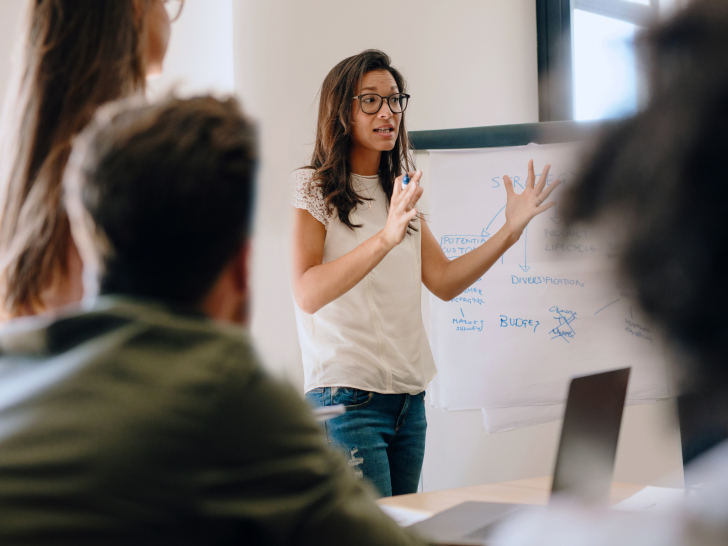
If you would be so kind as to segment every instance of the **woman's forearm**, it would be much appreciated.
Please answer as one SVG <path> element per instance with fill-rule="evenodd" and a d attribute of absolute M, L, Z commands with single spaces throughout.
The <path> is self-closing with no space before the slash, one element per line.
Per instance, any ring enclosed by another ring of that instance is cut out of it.
<path fill-rule="evenodd" d="M 518 240 L 518 236 L 512 235 L 505 225 L 489 239 L 477 248 L 445 264 L 434 283 L 435 290 L 430 289 L 436 296 L 446 301 L 455 298 L 474 283 L 493 266 L 508 249 Z"/>
<path fill-rule="evenodd" d="M 307 314 L 312 314 L 349 291 L 380 263 L 390 250 L 384 238 L 379 232 L 348 253 L 331 262 L 313 266 L 304 271 L 294 283 L 294 296 L 299 307 Z"/>

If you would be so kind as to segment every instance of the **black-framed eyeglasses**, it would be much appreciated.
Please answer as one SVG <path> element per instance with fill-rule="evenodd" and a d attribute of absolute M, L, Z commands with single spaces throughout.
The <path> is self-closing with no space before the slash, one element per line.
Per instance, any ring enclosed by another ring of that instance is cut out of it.
<path fill-rule="evenodd" d="M 170 21 L 170 22 L 174 22 L 180 18 L 184 5 L 184 0 L 163 0 L 165 8 L 167 11 Z"/>
<path fill-rule="evenodd" d="M 396 93 L 386 97 L 372 93 L 368 93 L 353 97 L 352 100 L 359 99 L 360 106 L 362 111 L 367 114 L 377 114 L 386 99 L 388 106 L 392 113 L 402 113 L 406 109 L 410 95 L 403 93 Z"/>

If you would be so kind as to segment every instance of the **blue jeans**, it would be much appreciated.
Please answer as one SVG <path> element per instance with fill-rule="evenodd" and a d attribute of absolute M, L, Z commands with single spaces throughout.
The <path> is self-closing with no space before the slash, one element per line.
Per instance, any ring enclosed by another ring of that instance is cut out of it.
<path fill-rule="evenodd" d="M 414 395 L 404 394 L 383 394 L 345 387 L 315 388 L 306 393 L 306 399 L 314 407 L 342 404 L 346 406 L 346 413 L 324 423 L 327 440 L 343 450 L 349 465 L 358 477 L 364 477 L 370 480 L 383 496 L 388 496 L 412 493 L 417 491 L 424 455 L 426 430 L 427 426 L 424 402 L 425 392 Z"/>

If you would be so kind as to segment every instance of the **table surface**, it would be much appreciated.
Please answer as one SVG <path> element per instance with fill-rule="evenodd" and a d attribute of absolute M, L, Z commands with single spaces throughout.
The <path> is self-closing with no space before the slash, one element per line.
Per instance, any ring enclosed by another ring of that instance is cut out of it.
<path fill-rule="evenodd" d="M 472 501 L 542 505 L 547 504 L 550 494 L 552 477 L 541 477 L 452 489 L 382 498 L 376 502 L 382 505 L 411 510 L 433 515 L 453 507 L 463 502 Z M 610 504 L 616 504 L 632 496 L 642 490 L 646 486 L 613 482 L 610 494 Z"/>

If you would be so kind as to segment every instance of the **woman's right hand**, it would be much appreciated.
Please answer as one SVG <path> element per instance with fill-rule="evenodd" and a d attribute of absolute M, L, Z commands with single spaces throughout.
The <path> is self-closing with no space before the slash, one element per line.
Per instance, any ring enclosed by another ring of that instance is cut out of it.
<path fill-rule="evenodd" d="M 424 190 L 420 187 L 419 182 L 422 175 L 422 171 L 409 172 L 410 181 L 404 190 L 402 187 L 403 174 L 395 179 L 393 191 L 386 223 L 379 235 L 384 243 L 388 252 L 402 242 L 406 234 L 409 223 L 417 214 L 416 204 L 422 195 Z"/>

